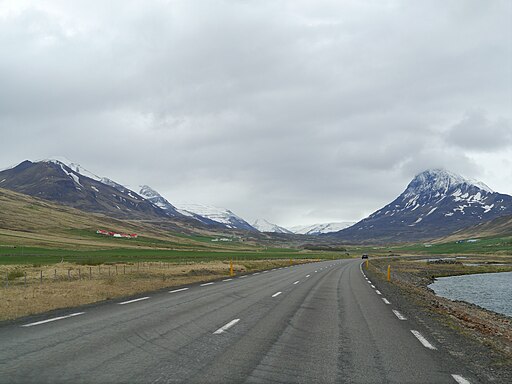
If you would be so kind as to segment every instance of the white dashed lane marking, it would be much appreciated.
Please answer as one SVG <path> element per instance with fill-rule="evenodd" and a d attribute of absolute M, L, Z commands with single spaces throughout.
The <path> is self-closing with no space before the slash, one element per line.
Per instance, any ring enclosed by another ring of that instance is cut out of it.
<path fill-rule="evenodd" d="M 307 276 L 306 274 L 306 278 L 309 278 L 310 277 L 309 273 Z"/>
<path fill-rule="evenodd" d="M 272 295 L 272 297 L 276 297 L 280 295 L 282 292 L 280 291 Z"/>
<path fill-rule="evenodd" d="M 240 319 L 235 319 L 233 320 L 222 327 L 216 330 L 213 334 L 221 334 L 223 333 L 230 328 L 240 321 Z"/>
<path fill-rule="evenodd" d="M 221 280 L 224 282 L 232 281 L 234 279 L 230 278 L 228 279 Z"/>
<path fill-rule="evenodd" d="M 200 284 L 201 287 L 206 286 L 213 285 L 214 283 L 215 282 L 210 282 L 208 283 Z"/>
<path fill-rule="evenodd" d="M 292 284 L 295 285 L 299 283 L 299 281 L 296 281 Z"/>
<path fill-rule="evenodd" d="M 453 374 L 451 375 L 456 382 L 460 384 L 470 384 L 470 382 L 466 379 L 460 375 L 456 374 Z"/>
<path fill-rule="evenodd" d="M 386 298 L 382 298 L 382 300 L 383 300 L 385 304 L 390 305 L 391 304 Z"/>
<path fill-rule="evenodd" d="M 381 295 L 381 292 L 378 290 L 376 290 L 376 293 L 379 295 Z"/>
<path fill-rule="evenodd" d="M 420 342 L 423 346 L 429 349 L 433 350 L 437 350 L 437 348 L 430 343 L 421 333 L 415 330 L 411 330 L 411 332 Z"/>
<path fill-rule="evenodd" d="M 81 315 L 85 313 L 86 312 L 79 312 L 77 313 L 73 313 L 68 315 L 62 316 L 57 317 L 32 323 L 22 325 L 22 327 L 29 327 L 43 324 L 55 321 L 69 318 Z"/>
<path fill-rule="evenodd" d="M 392 310 L 392 311 L 399 320 L 407 320 L 407 318 L 401 314 L 398 310 Z"/>
<path fill-rule="evenodd" d="M 122 302 L 118 303 L 120 305 L 124 305 L 134 303 L 140 301 L 146 300 L 150 298 L 148 297 L 143 297 L 141 298 L 135 299 Z"/>
<path fill-rule="evenodd" d="M 169 293 L 174 293 L 184 291 L 190 289 L 188 288 L 180 288 L 182 289 L 177 289 L 169 291 Z"/>

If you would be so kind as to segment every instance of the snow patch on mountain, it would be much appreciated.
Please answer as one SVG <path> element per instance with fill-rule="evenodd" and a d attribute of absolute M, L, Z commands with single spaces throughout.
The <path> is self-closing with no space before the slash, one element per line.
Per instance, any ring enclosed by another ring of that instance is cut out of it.
<path fill-rule="evenodd" d="M 180 203 L 175 205 L 180 212 L 184 211 L 204 217 L 218 223 L 223 224 L 227 228 L 249 230 L 253 231 L 256 229 L 253 227 L 243 219 L 227 209 L 206 205 L 191 203 Z"/>
<path fill-rule="evenodd" d="M 265 232 L 280 233 L 292 234 L 293 233 L 289 230 L 285 228 L 275 224 L 271 223 L 268 221 L 264 219 L 256 219 L 252 225 L 252 226 L 261 232 Z"/>
<path fill-rule="evenodd" d="M 316 235 L 337 232 L 341 230 L 349 227 L 355 224 L 354 222 L 332 222 L 330 223 L 324 223 L 316 224 L 305 226 L 296 226 L 289 228 L 293 233 L 297 234 L 312 235 Z"/>

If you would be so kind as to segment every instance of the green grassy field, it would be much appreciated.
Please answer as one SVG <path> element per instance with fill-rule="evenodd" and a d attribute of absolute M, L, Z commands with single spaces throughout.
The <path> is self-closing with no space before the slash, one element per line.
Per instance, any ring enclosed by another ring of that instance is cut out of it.
<path fill-rule="evenodd" d="M 359 254 L 366 253 L 374 255 L 379 255 L 409 253 L 424 255 L 481 254 L 512 255 L 512 237 L 489 237 L 487 238 L 481 238 L 476 242 L 468 242 L 466 241 L 458 243 L 454 241 L 443 243 L 425 245 L 424 243 L 418 244 L 390 246 L 360 246 L 346 247 L 351 254 Z"/>
<path fill-rule="evenodd" d="M 29 247 L 0 247 L 0 264 L 39 264 L 43 265 L 64 262 L 92 264 L 103 263 L 119 263 L 126 262 L 131 263 L 141 261 L 184 262 L 214 261 L 225 260 L 254 260 L 277 259 L 329 259 L 347 257 L 343 254 L 332 252 L 304 252 L 293 249 L 264 249 L 257 251 L 246 251 L 242 252 L 230 251 L 190 251 L 150 249 L 125 249 L 121 248 L 98 250 L 70 250 Z"/>

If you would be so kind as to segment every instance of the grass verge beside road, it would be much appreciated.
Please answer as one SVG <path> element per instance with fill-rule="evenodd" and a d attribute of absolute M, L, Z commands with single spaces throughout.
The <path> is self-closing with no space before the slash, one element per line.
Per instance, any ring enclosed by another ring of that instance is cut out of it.
<path fill-rule="evenodd" d="M 124 297 L 155 290 L 217 279 L 229 276 L 229 261 L 211 261 L 206 262 L 178 264 L 147 262 L 131 264 L 85 266 L 69 263 L 61 263 L 43 266 L 19 265 L 0 265 L 0 276 L 9 276 L 0 289 L 0 320 L 7 320 L 60 308 L 73 307 L 105 300 Z M 234 263 L 234 270 L 237 275 L 255 271 L 290 265 L 290 260 L 278 259 L 274 260 L 247 260 Z M 306 260 L 293 260 L 294 264 L 317 261 L 313 259 Z"/>

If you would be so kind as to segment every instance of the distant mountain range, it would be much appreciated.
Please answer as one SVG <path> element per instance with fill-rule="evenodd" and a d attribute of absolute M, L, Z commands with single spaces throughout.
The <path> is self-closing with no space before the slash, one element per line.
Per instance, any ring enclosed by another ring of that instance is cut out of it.
<path fill-rule="evenodd" d="M 389 204 L 352 226 L 335 233 L 328 235 L 335 239 L 351 242 L 397 242 L 433 239 L 448 235 L 456 231 L 488 221 L 501 216 L 512 214 L 512 196 L 494 192 L 487 186 L 480 182 L 464 178 L 454 173 L 439 169 L 433 169 L 418 174 L 410 183 L 404 192 Z"/>
<path fill-rule="evenodd" d="M 190 206 L 189 209 L 178 209 L 170 203 L 151 187 L 143 185 L 138 193 L 108 178 L 98 176 L 79 165 L 64 159 L 49 159 L 36 162 L 25 161 L 9 169 L 0 171 L 0 187 L 35 197 L 76 208 L 87 212 L 102 213 L 109 217 L 134 220 L 166 220 L 170 219 L 200 228 L 217 230 L 222 229 L 256 231 L 252 226 L 228 210 L 214 209 L 210 207 L 196 206 L 194 210 L 205 212 L 205 217 L 193 211 L 194 207 Z"/>
<path fill-rule="evenodd" d="M 217 231 L 242 231 L 274 233 L 282 235 L 295 234 L 324 236 L 333 241 L 360 243 L 365 242 L 378 243 L 428 240 L 448 236 L 465 228 L 475 228 L 498 218 L 512 214 L 512 196 L 495 192 L 483 183 L 465 178 L 445 170 L 435 169 L 420 173 L 411 181 L 403 193 L 389 204 L 357 223 L 338 222 L 285 228 L 263 219 L 256 220 L 252 225 L 228 209 L 196 204 L 172 204 L 149 185 L 141 185 L 138 193 L 106 177 L 99 177 L 76 163 L 61 159 L 50 159 L 36 162 L 25 161 L 11 168 L 0 171 L 0 187 L 24 194 L 76 208 L 87 212 L 100 213 L 112 218 L 134 220 L 161 221 L 172 224 L 167 228 L 193 228 Z M 508 230 L 509 220 L 495 221 L 502 232 Z M 492 223 L 481 227 L 487 233 L 492 233 Z"/>

